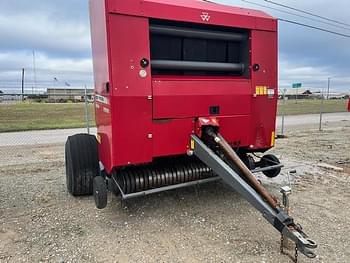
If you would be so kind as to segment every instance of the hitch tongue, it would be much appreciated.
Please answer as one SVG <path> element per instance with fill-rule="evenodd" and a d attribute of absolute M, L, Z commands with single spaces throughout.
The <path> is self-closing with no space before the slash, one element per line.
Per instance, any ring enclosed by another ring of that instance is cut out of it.
<path fill-rule="evenodd" d="M 281 240 L 284 244 L 284 235 L 296 243 L 296 259 L 298 248 L 301 253 L 310 258 L 317 256 L 313 252 L 309 250 L 317 247 L 316 243 L 310 239 L 308 239 L 306 234 L 302 230 L 302 228 L 294 223 L 292 218 L 289 214 L 290 212 L 289 197 L 292 191 L 288 185 L 281 188 L 282 198 L 282 207 L 276 199 L 260 184 L 252 173 L 245 165 L 227 142 L 220 134 L 215 132 L 212 128 L 207 128 L 207 133 L 219 146 L 223 151 L 227 158 L 234 163 L 241 173 L 248 181 L 251 186 L 269 205 L 273 209 L 277 212 L 276 219 L 276 225 L 274 225 L 281 233 Z M 281 251 L 283 251 L 283 244 L 281 244 Z M 290 232 L 287 234 L 284 232 Z"/>
<path fill-rule="evenodd" d="M 281 233 L 281 241 L 283 242 L 284 238 L 292 240 L 296 244 L 295 249 L 295 262 L 297 262 L 298 251 L 311 259 L 317 256 L 310 250 L 317 247 L 316 243 L 310 239 L 302 230 L 302 227 L 294 222 L 293 218 L 289 215 L 289 195 L 292 193 L 290 187 L 283 187 L 281 191 L 283 199 L 283 205 L 262 186 L 225 139 L 211 126 L 205 126 L 204 133 L 202 139 L 195 135 L 191 135 L 191 154 L 195 155 L 216 173 L 227 184 L 240 194 L 263 215 L 263 217 Z M 283 252 L 283 246 L 280 252 Z"/>

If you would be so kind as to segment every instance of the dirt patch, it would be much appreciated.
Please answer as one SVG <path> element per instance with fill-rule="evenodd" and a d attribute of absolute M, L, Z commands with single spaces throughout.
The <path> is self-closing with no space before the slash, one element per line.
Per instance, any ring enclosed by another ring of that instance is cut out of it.
<path fill-rule="evenodd" d="M 19 147 L 12 151 L 7 148 L 8 156 L 0 156 L 0 262 L 290 262 L 287 257 L 279 253 L 279 243 L 280 237 L 276 230 L 265 221 L 262 216 L 237 194 L 221 183 L 203 185 L 197 189 L 191 188 L 172 191 L 123 202 L 119 198 L 109 194 L 109 202 L 107 208 L 101 211 L 95 209 L 92 197 L 73 198 L 66 191 L 64 171 L 63 144 Z M 280 185 L 291 184 L 293 191 L 291 198 L 293 216 L 319 245 L 317 250 L 318 258 L 311 261 L 300 255 L 300 262 L 349 262 L 350 254 L 349 220 L 350 212 L 347 208 L 350 201 L 350 178 L 347 164 L 343 173 L 317 167 L 317 162 L 323 162 L 338 166 L 350 160 L 349 127 L 332 127 L 322 132 L 301 130 L 289 133 L 287 139 L 277 140 L 277 146 L 274 150 L 286 165 L 280 177 L 271 181 L 260 175 L 264 183 L 272 193 L 279 196 Z M 297 173 L 290 174 L 293 169 Z"/>

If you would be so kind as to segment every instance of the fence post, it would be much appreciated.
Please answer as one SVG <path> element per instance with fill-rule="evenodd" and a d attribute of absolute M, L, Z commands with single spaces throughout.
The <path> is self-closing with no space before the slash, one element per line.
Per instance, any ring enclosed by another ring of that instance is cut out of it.
<path fill-rule="evenodd" d="M 319 131 L 322 131 L 322 124 L 323 112 L 324 96 L 324 89 L 322 88 L 321 98 L 320 111 L 319 127 Z"/>
<path fill-rule="evenodd" d="M 87 133 L 90 134 L 89 119 L 88 105 L 87 96 L 87 88 L 85 84 L 84 88 L 85 100 L 85 117 L 86 121 Z"/>
<path fill-rule="evenodd" d="M 22 68 L 22 73 L 21 88 L 21 92 L 22 94 L 21 99 L 23 103 L 24 100 L 24 82 L 25 74 L 25 70 L 26 69 Z"/>
<path fill-rule="evenodd" d="M 285 115 L 285 98 L 286 100 L 285 96 L 287 89 L 285 88 L 284 90 L 282 99 L 283 99 L 282 103 L 283 107 L 282 113 L 282 117 L 281 132 L 282 137 L 284 135 L 284 131 Z"/>
<path fill-rule="evenodd" d="M 328 82 L 327 95 L 327 100 L 329 100 L 330 86 L 330 84 L 331 78 L 328 78 Z"/>

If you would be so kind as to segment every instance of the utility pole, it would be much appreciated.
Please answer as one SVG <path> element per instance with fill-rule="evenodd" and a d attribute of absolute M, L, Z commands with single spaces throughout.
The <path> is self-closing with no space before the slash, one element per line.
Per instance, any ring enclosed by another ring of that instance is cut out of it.
<path fill-rule="evenodd" d="M 330 82 L 331 78 L 328 78 L 328 82 L 327 95 L 327 100 L 329 100 L 330 86 Z"/>
<path fill-rule="evenodd" d="M 25 74 L 25 70 L 26 69 L 22 68 L 22 76 L 21 87 L 22 99 L 22 103 L 24 100 L 24 82 Z"/>
<path fill-rule="evenodd" d="M 53 83 L 53 89 L 54 103 L 56 103 L 56 88 L 55 83 L 59 82 L 57 81 L 59 80 L 55 77 L 54 76 Z"/>
<path fill-rule="evenodd" d="M 32 94 L 34 94 L 34 90 L 36 89 L 36 81 L 37 83 L 36 74 L 36 64 L 35 57 L 35 53 L 34 49 L 32 53 L 33 55 L 33 76 L 34 80 L 33 78 Z"/>

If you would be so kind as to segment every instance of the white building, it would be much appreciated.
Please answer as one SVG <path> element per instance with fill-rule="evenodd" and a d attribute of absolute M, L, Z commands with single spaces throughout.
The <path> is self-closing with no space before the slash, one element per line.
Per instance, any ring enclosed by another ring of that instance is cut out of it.
<path fill-rule="evenodd" d="M 56 89 L 52 88 L 48 88 L 47 91 L 47 95 L 49 100 L 84 100 L 85 94 L 85 89 L 70 89 L 66 88 L 62 89 L 63 88 Z M 94 90 L 92 89 L 87 89 L 88 98 L 90 101 L 93 97 Z"/>

